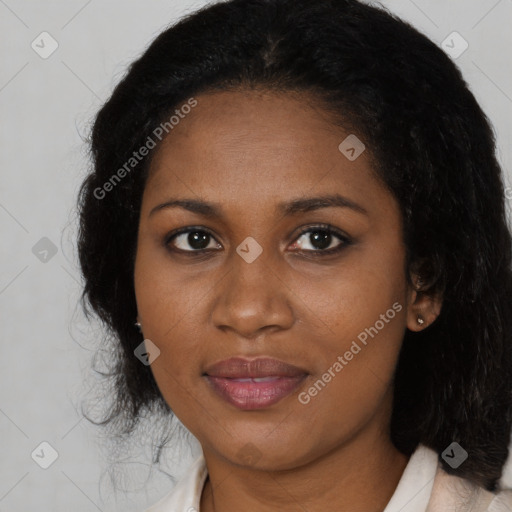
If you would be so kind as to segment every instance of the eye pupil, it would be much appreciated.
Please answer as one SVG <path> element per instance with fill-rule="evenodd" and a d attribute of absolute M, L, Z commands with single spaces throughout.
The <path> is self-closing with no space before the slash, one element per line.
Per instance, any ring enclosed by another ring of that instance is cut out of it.
<path fill-rule="evenodd" d="M 320 249 L 324 249 L 330 245 L 332 236 L 329 232 L 325 231 L 315 231 L 310 234 L 310 240 L 314 246 Z"/>
<path fill-rule="evenodd" d="M 190 232 L 188 236 L 188 244 L 195 249 L 202 249 L 208 246 L 208 242 L 209 234 L 202 232 Z"/>

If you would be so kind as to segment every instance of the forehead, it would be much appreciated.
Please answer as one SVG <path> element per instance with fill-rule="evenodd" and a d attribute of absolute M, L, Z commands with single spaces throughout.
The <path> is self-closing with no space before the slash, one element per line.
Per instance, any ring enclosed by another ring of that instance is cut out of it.
<path fill-rule="evenodd" d="M 295 93 L 281 93 L 242 90 L 217 92 L 196 96 L 197 104 L 190 113 L 184 115 L 162 142 L 153 158 L 144 194 L 156 199 L 179 195 L 194 196 L 226 204 L 243 201 L 253 207 L 262 207 L 265 202 L 282 202 L 283 198 L 302 196 L 315 190 L 320 193 L 338 193 L 360 197 L 386 193 L 373 170 L 370 157 L 365 149 L 356 159 L 349 159 L 340 149 L 340 144 L 357 136 L 333 122 L 333 118 L 315 100 L 314 96 Z"/>
<path fill-rule="evenodd" d="M 183 117 L 162 142 L 150 170 L 154 173 L 161 161 L 172 154 L 188 152 L 187 158 L 214 158 L 215 162 L 221 157 L 228 159 L 235 155 L 240 161 L 245 154 L 248 161 L 257 152 L 260 161 L 265 157 L 266 163 L 273 158 L 284 155 L 289 159 L 311 152 L 311 158 L 318 158 L 314 151 L 320 139 L 329 133 L 339 138 L 341 129 L 336 127 L 330 121 L 326 112 L 315 106 L 315 98 L 305 94 L 263 91 L 243 90 L 239 91 L 222 91 L 201 95 L 196 98 L 197 104 L 192 111 Z"/>

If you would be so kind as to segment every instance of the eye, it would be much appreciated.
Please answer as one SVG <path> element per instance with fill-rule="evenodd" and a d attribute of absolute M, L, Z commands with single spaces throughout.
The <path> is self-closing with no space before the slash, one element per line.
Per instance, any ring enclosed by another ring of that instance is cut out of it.
<path fill-rule="evenodd" d="M 304 229 L 300 234 L 297 240 L 293 245 L 292 248 L 301 252 L 305 252 L 320 253 L 317 255 L 330 254 L 335 253 L 343 249 L 344 246 L 350 244 L 351 240 L 347 236 L 330 226 L 325 224 L 324 224 Z M 308 245 L 313 248 L 312 249 L 308 248 Z M 339 241 L 336 243 L 336 238 Z"/>
<path fill-rule="evenodd" d="M 196 252 L 198 253 L 205 250 L 216 249 L 220 247 L 220 244 L 211 244 L 215 239 L 212 234 L 203 228 L 186 228 L 168 236 L 164 242 L 166 246 L 173 245 L 176 250 L 186 252 Z M 192 250 L 188 250 L 187 245 L 192 248 Z"/>
<path fill-rule="evenodd" d="M 348 237 L 331 226 L 324 224 L 304 228 L 292 246 L 292 250 L 296 252 L 317 253 L 313 256 L 317 256 L 332 254 L 340 251 L 352 242 Z M 204 228 L 189 227 L 182 229 L 167 236 L 164 242 L 164 245 L 174 251 L 201 254 L 201 253 L 222 248 L 215 238 L 209 231 Z M 308 248 L 308 243 L 313 249 Z"/>

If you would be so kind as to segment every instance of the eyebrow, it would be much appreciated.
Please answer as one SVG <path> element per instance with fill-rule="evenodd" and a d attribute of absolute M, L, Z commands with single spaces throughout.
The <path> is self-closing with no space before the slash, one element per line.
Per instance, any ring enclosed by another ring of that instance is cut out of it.
<path fill-rule="evenodd" d="M 332 194 L 316 197 L 300 198 L 278 204 L 276 210 L 284 216 L 289 216 L 297 214 L 330 207 L 348 208 L 360 214 L 368 215 L 367 210 L 360 205 L 345 197 L 338 194 Z M 164 209 L 180 207 L 194 213 L 211 218 L 223 218 L 222 208 L 220 204 L 200 200 L 184 198 L 186 199 L 171 199 L 154 207 L 150 212 L 149 216 Z"/>

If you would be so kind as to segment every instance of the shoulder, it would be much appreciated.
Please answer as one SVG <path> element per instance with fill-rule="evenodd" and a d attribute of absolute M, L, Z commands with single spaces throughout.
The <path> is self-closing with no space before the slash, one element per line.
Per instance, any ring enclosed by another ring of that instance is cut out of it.
<path fill-rule="evenodd" d="M 487 510 L 490 512 L 512 512 L 512 489 L 506 489 L 499 492 L 493 497 Z"/>
<path fill-rule="evenodd" d="M 512 512 L 512 489 L 503 489 L 497 492 L 490 492 L 463 478 L 448 474 L 442 467 L 440 463 L 438 464 L 431 495 L 426 512 Z"/>

